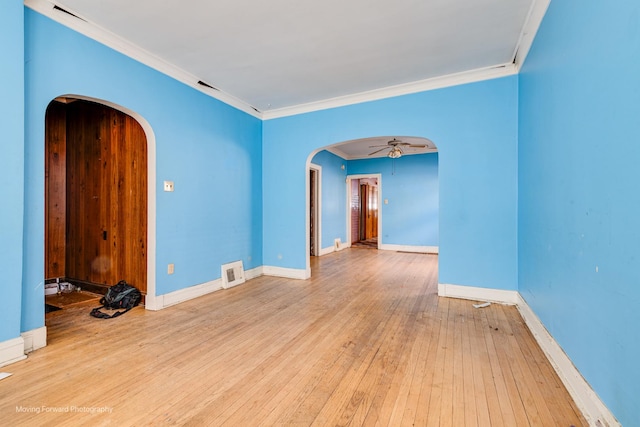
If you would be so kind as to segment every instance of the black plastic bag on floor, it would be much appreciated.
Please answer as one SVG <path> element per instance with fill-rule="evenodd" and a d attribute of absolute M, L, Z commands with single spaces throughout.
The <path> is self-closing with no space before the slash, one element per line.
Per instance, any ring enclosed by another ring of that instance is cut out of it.
<path fill-rule="evenodd" d="M 110 287 L 104 297 L 100 298 L 101 307 L 94 308 L 90 313 L 91 316 L 98 318 L 113 318 L 125 313 L 139 304 L 142 298 L 141 292 L 136 288 L 128 284 L 126 281 L 122 280 L 115 285 Z M 119 311 L 110 315 L 101 311 L 101 309 L 124 309 L 124 311 Z"/>

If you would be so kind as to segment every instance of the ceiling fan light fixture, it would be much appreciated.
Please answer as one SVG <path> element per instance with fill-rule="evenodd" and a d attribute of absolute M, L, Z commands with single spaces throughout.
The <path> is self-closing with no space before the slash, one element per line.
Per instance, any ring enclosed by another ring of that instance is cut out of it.
<path fill-rule="evenodd" d="M 389 151 L 388 156 L 389 158 L 396 159 L 401 157 L 403 153 L 401 149 L 399 147 L 395 146 Z"/>

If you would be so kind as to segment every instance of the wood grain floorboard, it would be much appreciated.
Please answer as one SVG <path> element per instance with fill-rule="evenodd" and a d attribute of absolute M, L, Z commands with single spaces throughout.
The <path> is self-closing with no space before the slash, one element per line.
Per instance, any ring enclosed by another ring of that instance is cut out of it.
<path fill-rule="evenodd" d="M 223 290 L 155 312 L 138 307 L 118 318 L 107 320 L 89 317 L 90 305 L 74 306 L 47 314 L 48 346 L 30 354 L 27 359 L 1 369 L 13 375 L 0 381 L 0 424 L 15 426 L 48 425 L 132 426 L 149 425 L 280 426 L 587 426 L 585 421 L 515 308 L 496 304 L 476 310 L 469 301 L 437 297 L 437 256 L 374 250 L 351 249 L 312 259 L 312 278 L 304 281 L 262 276 L 230 289 Z"/>

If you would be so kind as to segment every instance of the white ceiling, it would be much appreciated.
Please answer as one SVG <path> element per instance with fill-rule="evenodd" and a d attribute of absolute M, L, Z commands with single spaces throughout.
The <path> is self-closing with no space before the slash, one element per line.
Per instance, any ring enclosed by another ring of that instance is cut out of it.
<path fill-rule="evenodd" d="M 476 70 L 512 65 L 517 52 L 537 29 L 549 0 L 274 0 L 266 1 L 230 0 L 25 0 L 26 5 L 73 26 L 73 19 L 58 10 L 52 11 L 54 4 L 88 22 L 76 22 L 82 31 L 92 36 L 100 32 L 118 49 L 126 41 L 128 54 L 154 58 L 155 65 L 162 64 L 191 76 L 216 88 L 222 96 L 251 106 L 263 113 L 415 83 Z"/>
<path fill-rule="evenodd" d="M 527 53 L 550 0 L 269 0 L 25 0 L 25 5 L 43 14 L 235 107 L 261 118 L 266 119 L 502 76 L 516 73 Z M 346 159 L 386 156 L 386 151 L 370 155 L 372 145 L 379 145 L 395 138 L 414 144 L 430 144 L 426 149 L 402 148 L 406 155 L 437 151 L 432 141 L 415 142 L 409 136 L 382 136 L 377 138 L 358 140 L 331 147 L 330 151 Z"/>

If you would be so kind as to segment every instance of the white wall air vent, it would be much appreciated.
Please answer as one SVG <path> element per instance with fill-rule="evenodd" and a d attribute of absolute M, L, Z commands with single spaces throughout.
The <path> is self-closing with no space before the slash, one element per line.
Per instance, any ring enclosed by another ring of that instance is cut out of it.
<path fill-rule="evenodd" d="M 226 264 L 221 266 L 222 287 L 225 289 L 241 284 L 245 282 L 245 278 L 243 265 L 242 261 L 238 261 Z"/>

